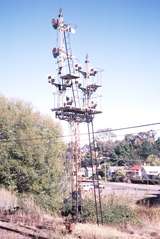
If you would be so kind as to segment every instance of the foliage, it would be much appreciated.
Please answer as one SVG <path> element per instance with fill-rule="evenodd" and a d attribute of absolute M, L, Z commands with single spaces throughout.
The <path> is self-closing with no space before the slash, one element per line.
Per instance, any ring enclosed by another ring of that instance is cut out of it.
<path fill-rule="evenodd" d="M 100 156 L 105 158 L 104 159 L 102 163 L 107 163 L 107 165 L 117 165 L 121 166 L 126 165 L 132 165 L 134 164 L 147 162 L 148 157 L 151 155 L 155 155 L 156 159 L 155 161 L 154 159 L 154 165 L 159 165 L 160 161 L 160 138 L 156 139 L 155 136 L 155 132 L 151 130 L 147 132 L 142 132 L 138 133 L 135 135 L 130 134 L 126 135 L 124 139 L 120 141 L 113 141 L 107 136 L 103 135 L 103 141 L 102 138 L 97 137 L 96 141 L 97 143 L 97 148 Z"/>
<path fill-rule="evenodd" d="M 117 169 L 115 172 L 115 174 L 113 174 L 112 179 L 112 181 L 118 182 L 122 182 L 126 181 L 126 170 L 122 169 Z"/>
<path fill-rule="evenodd" d="M 153 166 L 160 166 L 160 159 L 157 155 L 151 154 L 147 157 L 146 162 L 147 164 Z"/>
<path fill-rule="evenodd" d="M 138 223 L 138 219 L 136 214 L 134 210 L 130 205 L 123 200 L 117 200 L 118 199 L 113 197 L 115 196 L 108 198 L 108 200 L 102 200 L 102 208 L 103 222 L 106 224 L 113 224 L 132 223 Z M 89 198 L 86 198 L 82 200 L 82 204 L 80 218 L 81 222 L 94 222 L 94 224 L 97 220 L 96 216 L 95 203 L 93 199 Z M 64 203 L 62 209 L 62 216 L 68 217 L 69 216 L 73 215 L 72 212 L 73 212 L 71 198 L 68 198 Z M 99 219 L 100 221 L 100 216 Z"/>
<path fill-rule="evenodd" d="M 136 213 L 134 211 L 131 207 L 122 202 L 119 202 L 114 200 L 110 200 L 106 202 L 103 202 L 102 206 L 103 218 L 103 222 L 106 224 L 110 224 L 129 223 L 134 223 L 138 222 Z M 88 199 L 83 202 L 82 214 L 82 218 L 90 222 L 96 222 L 95 205 L 93 200 L 92 199 Z"/>
<path fill-rule="evenodd" d="M 19 193 L 33 194 L 40 203 L 48 209 L 55 209 L 56 205 L 60 202 L 60 196 L 61 194 L 60 185 L 63 169 L 62 159 L 64 150 L 64 145 L 59 138 L 60 134 L 60 129 L 58 125 L 53 122 L 53 120 L 48 117 L 40 115 L 38 112 L 34 112 L 31 106 L 20 101 L 9 100 L 3 97 L 0 97 L 0 169 L 0 184 L 5 186 L 5 187 L 13 189 Z"/>

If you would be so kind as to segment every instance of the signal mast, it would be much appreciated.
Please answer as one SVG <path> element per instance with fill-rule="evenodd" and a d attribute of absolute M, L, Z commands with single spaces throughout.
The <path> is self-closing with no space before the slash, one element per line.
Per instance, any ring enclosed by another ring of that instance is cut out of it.
<path fill-rule="evenodd" d="M 90 151 L 90 156 L 92 163 L 92 174 L 94 174 L 93 153 L 96 149 L 95 144 L 93 125 L 93 120 L 95 115 L 101 113 L 101 111 L 97 109 L 97 102 L 95 102 L 97 91 L 101 85 L 97 83 L 98 76 L 100 72 L 96 69 L 90 67 L 89 59 L 87 54 L 83 67 L 78 64 L 72 54 L 71 46 L 70 41 L 70 34 L 75 31 L 70 24 L 65 24 L 63 16 L 62 9 L 59 9 L 58 19 L 52 19 L 52 24 L 53 28 L 57 31 L 57 46 L 53 48 L 52 52 L 53 56 L 56 61 L 57 65 L 57 74 L 56 78 L 51 77 L 53 76 L 48 76 L 48 80 L 51 85 L 55 87 L 55 103 L 54 107 L 51 111 L 55 112 L 55 117 L 61 120 L 67 121 L 71 128 L 73 137 L 72 156 L 71 190 L 72 200 L 72 212 L 74 215 L 75 221 L 78 221 L 80 217 L 82 205 L 81 202 L 81 194 L 82 196 L 81 183 L 82 179 L 80 175 L 81 160 L 80 139 L 80 129 L 79 127 L 81 123 L 87 124 L 89 145 Z M 101 200 L 97 170 L 97 163 L 96 166 L 96 175 L 93 179 L 95 205 L 97 220 L 97 224 L 103 223 L 102 214 Z"/>

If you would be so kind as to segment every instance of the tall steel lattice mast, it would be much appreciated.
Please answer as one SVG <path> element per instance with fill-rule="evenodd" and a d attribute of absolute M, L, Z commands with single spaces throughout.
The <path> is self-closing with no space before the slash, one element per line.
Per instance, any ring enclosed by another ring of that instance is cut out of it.
<path fill-rule="evenodd" d="M 70 34 L 74 32 L 74 30 L 71 25 L 64 22 L 62 10 L 60 8 L 59 14 L 57 19 L 52 19 L 52 24 L 53 28 L 57 31 L 57 47 L 53 48 L 52 52 L 57 64 L 57 75 L 54 79 L 52 76 L 48 76 L 49 83 L 50 83 L 54 86 L 56 90 L 55 95 L 54 108 L 51 110 L 55 112 L 56 119 L 57 118 L 68 122 L 71 128 L 73 137 L 72 148 L 72 176 L 71 184 L 72 206 L 72 215 L 74 215 L 75 222 L 79 220 L 81 213 L 82 206 L 81 201 L 82 195 L 80 170 L 81 164 L 80 135 L 80 129 L 79 127 L 81 123 L 87 123 L 90 156 L 92 164 L 92 172 L 94 175 L 94 167 L 95 169 L 95 177 L 93 177 L 94 195 L 96 215 L 98 224 L 103 222 L 101 202 L 101 197 L 100 193 L 98 176 L 97 171 L 97 164 L 93 165 L 93 156 L 95 158 L 95 154 L 93 155 L 96 149 L 95 144 L 93 121 L 95 115 L 101 113 L 101 111 L 97 109 L 97 102 L 95 102 L 97 91 L 100 86 L 97 82 L 99 72 L 96 68 L 91 68 L 87 55 L 85 61 L 83 68 L 78 64 L 72 54 L 70 40 Z"/>

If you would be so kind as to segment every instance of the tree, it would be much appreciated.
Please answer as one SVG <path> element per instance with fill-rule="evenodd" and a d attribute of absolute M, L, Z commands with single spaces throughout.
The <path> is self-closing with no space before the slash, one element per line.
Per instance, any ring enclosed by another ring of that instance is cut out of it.
<path fill-rule="evenodd" d="M 37 112 L 34 112 L 31 106 L 21 101 L 12 101 L 0 96 L 0 184 L 13 189 L 19 193 L 24 193 L 33 194 L 37 200 L 49 209 L 54 210 L 60 200 L 60 196 L 62 193 L 60 188 L 61 184 L 61 180 L 63 173 L 63 161 L 62 159 L 64 151 L 64 145 L 60 139 L 61 132 L 59 127 L 51 118 L 41 115 Z"/>
<path fill-rule="evenodd" d="M 154 144 L 149 142 L 149 141 L 146 140 L 143 142 L 142 143 L 138 149 L 138 152 L 143 161 L 145 161 L 149 155 L 153 153 L 154 148 Z"/>
<path fill-rule="evenodd" d="M 125 135 L 124 139 L 120 141 L 110 140 L 114 138 L 107 134 L 111 132 L 109 131 L 105 133 L 99 133 L 97 138 L 96 139 L 97 143 L 97 147 L 99 151 L 99 153 L 102 157 L 106 157 L 111 165 L 131 165 L 135 163 L 144 163 L 149 155 L 153 154 L 154 155 L 160 156 L 160 139 L 159 137 L 156 141 L 155 136 L 155 131 L 151 130 L 150 131 L 137 133 L 136 135 L 130 134 Z"/>
<path fill-rule="evenodd" d="M 160 158 L 156 155 L 152 154 L 148 156 L 146 160 L 146 162 L 148 165 L 155 166 L 160 166 Z"/>

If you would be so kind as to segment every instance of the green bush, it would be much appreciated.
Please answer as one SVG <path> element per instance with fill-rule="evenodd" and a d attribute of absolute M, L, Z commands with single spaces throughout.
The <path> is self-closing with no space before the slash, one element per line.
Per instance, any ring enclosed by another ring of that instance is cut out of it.
<path fill-rule="evenodd" d="M 103 209 L 103 221 L 106 223 L 111 223 L 116 224 L 130 222 L 134 222 L 136 218 L 136 216 L 133 210 L 127 206 L 125 205 L 120 205 L 116 204 L 118 205 L 105 205 L 105 207 Z"/>
<path fill-rule="evenodd" d="M 106 224 L 120 224 L 129 222 L 132 223 L 137 223 L 138 221 L 137 216 L 133 209 L 127 205 L 126 205 L 121 202 L 109 201 L 102 204 L 102 206 L 103 222 Z M 96 213 L 94 201 L 90 199 L 86 200 L 84 200 L 82 208 L 82 219 L 86 221 L 92 222 L 96 222 Z"/>
<path fill-rule="evenodd" d="M 63 155 L 65 151 L 65 144 L 60 140 L 61 132 L 59 127 L 52 119 L 47 116 L 44 116 L 39 113 L 34 111 L 31 106 L 20 101 L 14 101 L 0 96 L 0 141 L 1 139 L 0 148 L 0 185 L 8 189 L 11 189 L 19 194 L 19 196 L 24 195 L 32 195 L 38 204 L 48 210 L 53 211 L 59 208 L 59 205 L 62 199 L 62 193 L 63 193 L 61 185 L 65 185 L 64 176 Z"/>

